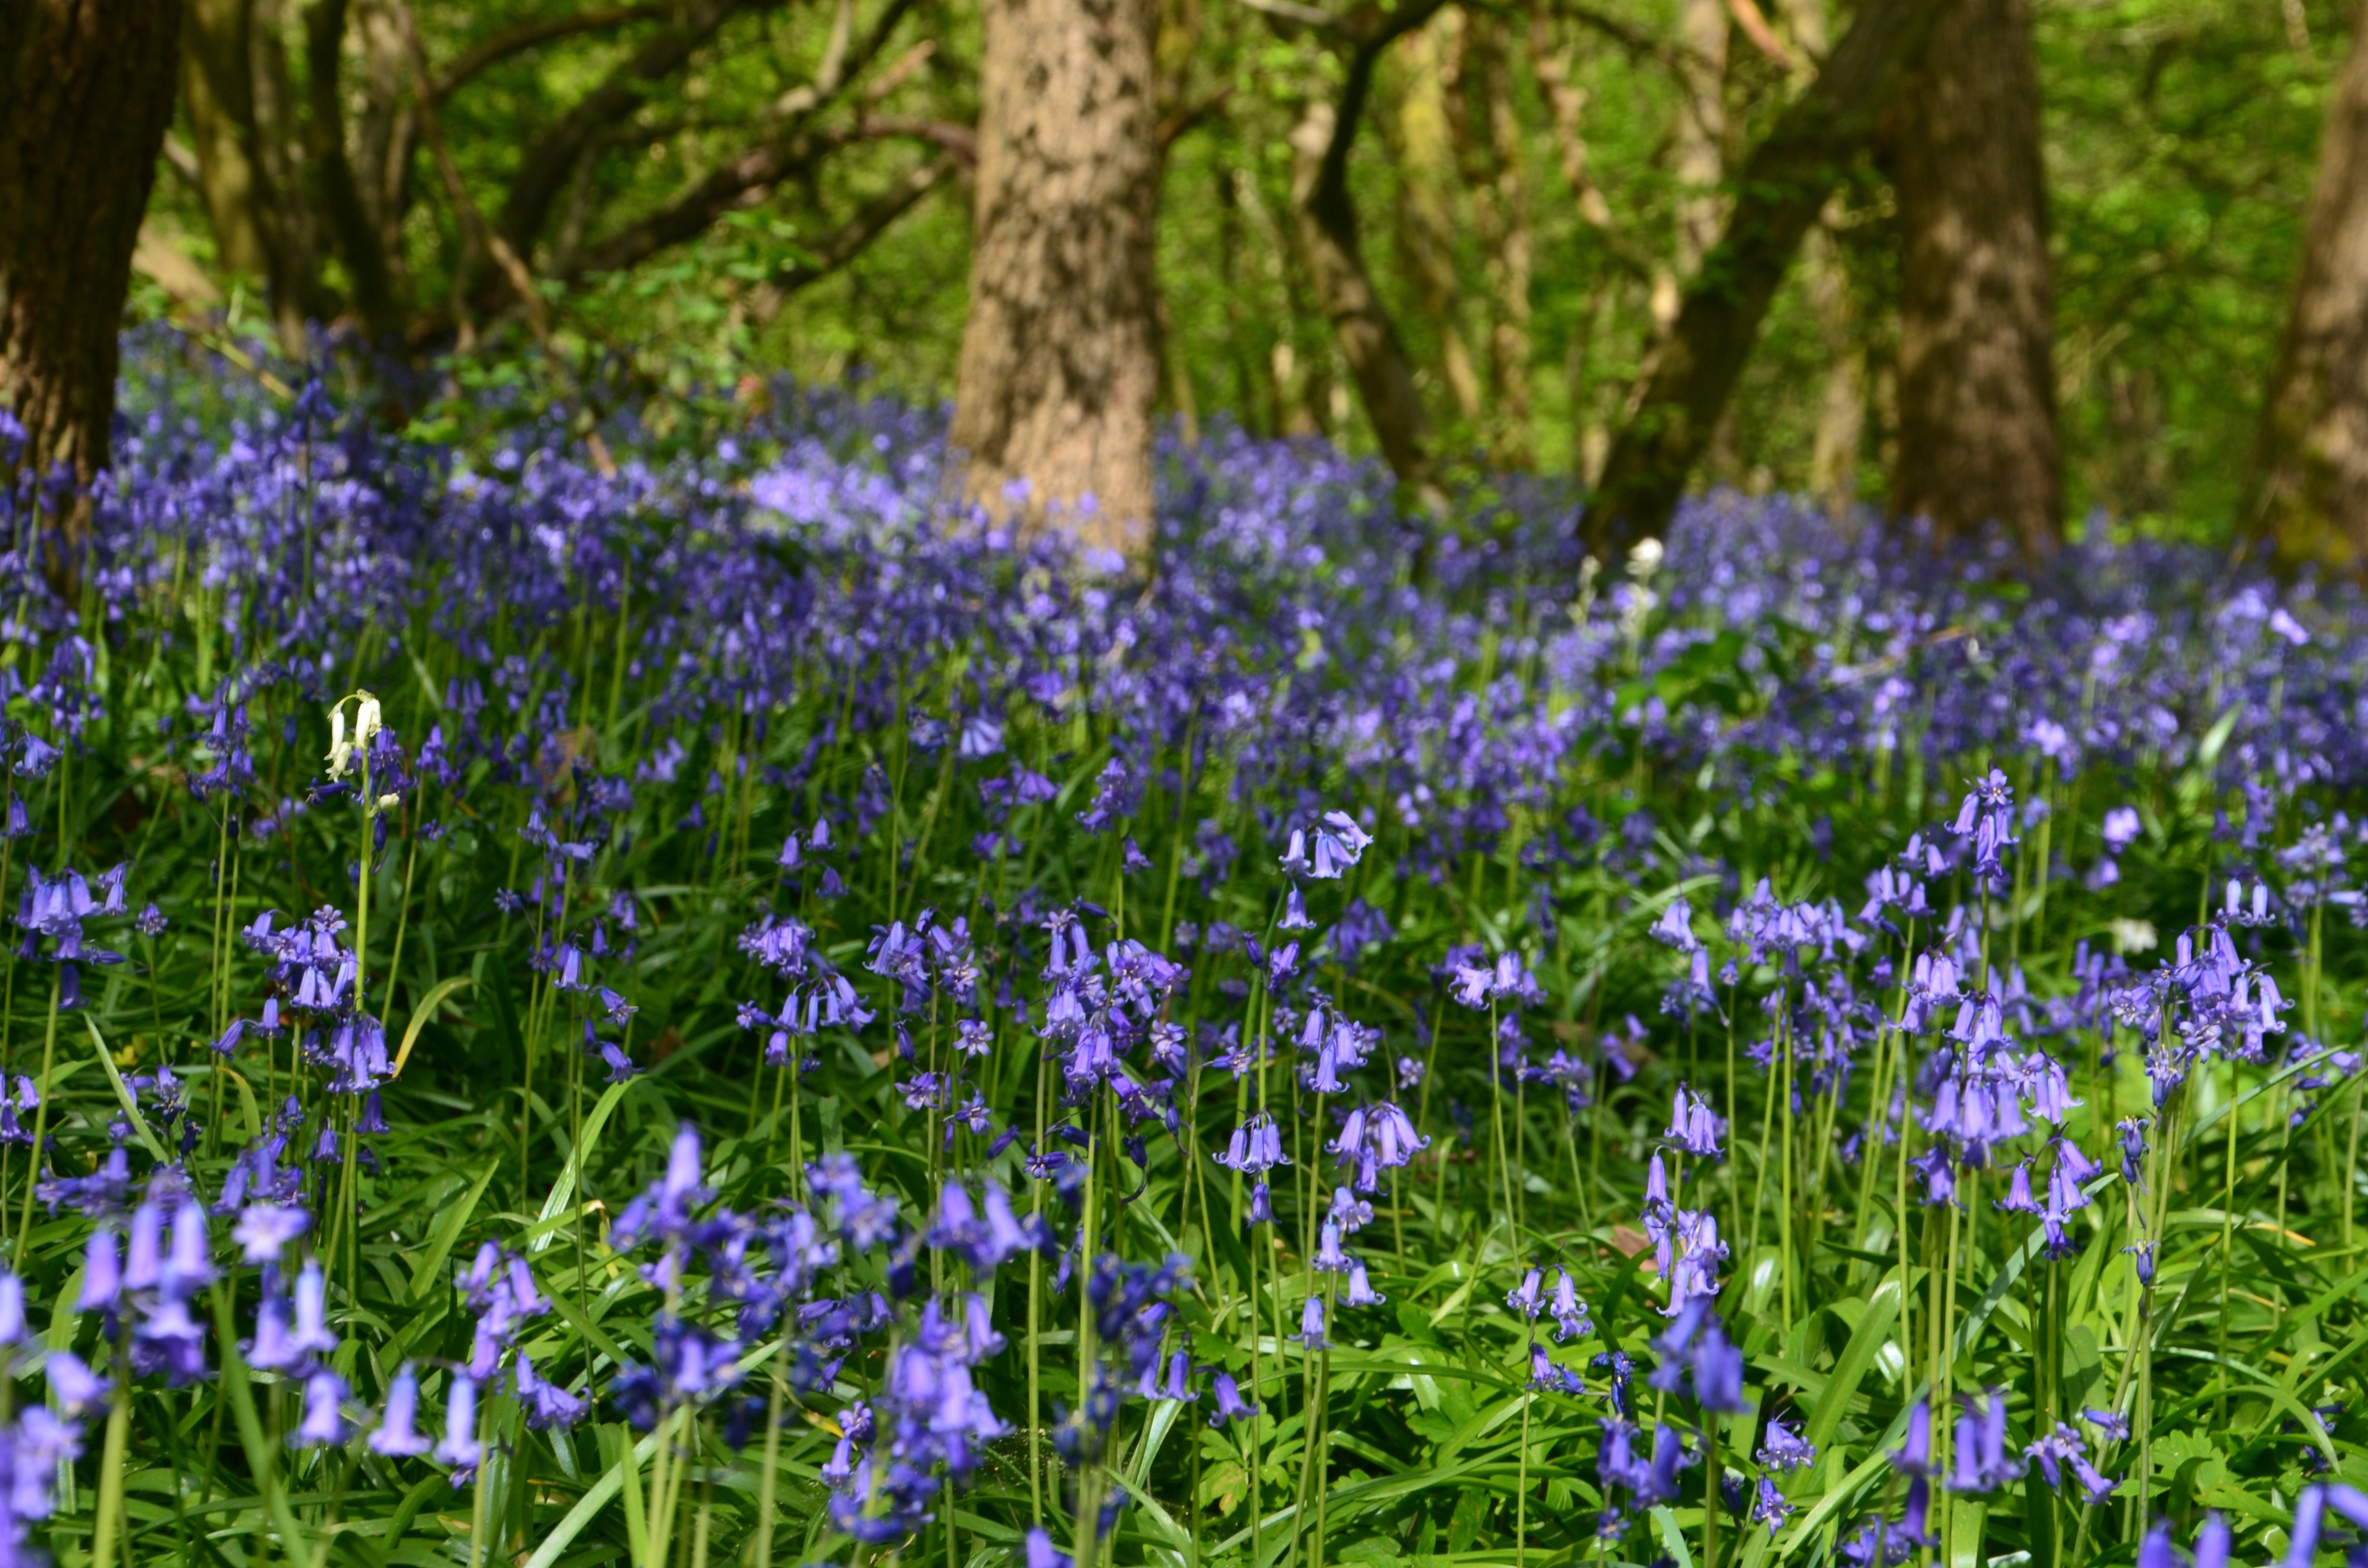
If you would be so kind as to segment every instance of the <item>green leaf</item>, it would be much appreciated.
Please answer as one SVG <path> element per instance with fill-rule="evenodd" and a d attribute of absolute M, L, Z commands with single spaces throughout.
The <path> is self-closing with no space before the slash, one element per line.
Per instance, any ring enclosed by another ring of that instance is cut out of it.
<path fill-rule="evenodd" d="M 1878 1289 L 1859 1321 L 1814 1408 L 1805 1434 L 1806 1439 L 1821 1451 L 1831 1444 L 1842 1418 L 1868 1371 L 1872 1369 L 1896 1320 L 1900 1301 L 1897 1279 L 1892 1278 Z"/>
<path fill-rule="evenodd" d="M 118 1070 L 95 1018 L 85 1012 L 84 1018 L 95 1048 L 97 1058 L 114 1088 L 116 1096 L 131 1127 L 143 1146 L 160 1165 L 170 1164 L 170 1158 L 150 1131 L 137 1106 L 136 1099 Z"/>
<path fill-rule="evenodd" d="M 489 1160 L 479 1170 L 462 1200 L 445 1206 L 427 1245 L 414 1263 L 407 1301 L 415 1310 L 425 1301 L 429 1283 L 436 1279 L 496 1170 L 498 1162 Z"/>
<path fill-rule="evenodd" d="M 538 1222 L 545 1227 L 529 1244 L 529 1252 L 539 1253 L 548 1246 L 557 1229 L 549 1224 L 564 1212 L 574 1195 L 585 1158 L 633 1079 L 609 1085 L 584 1123 L 582 1131 L 565 1166 L 541 1210 Z"/>
<path fill-rule="evenodd" d="M 473 983 L 472 977 L 456 976 L 446 979 L 434 987 L 414 1010 L 392 1069 L 391 1077 L 399 1078 L 425 1027 L 444 1001 L 458 991 Z"/>

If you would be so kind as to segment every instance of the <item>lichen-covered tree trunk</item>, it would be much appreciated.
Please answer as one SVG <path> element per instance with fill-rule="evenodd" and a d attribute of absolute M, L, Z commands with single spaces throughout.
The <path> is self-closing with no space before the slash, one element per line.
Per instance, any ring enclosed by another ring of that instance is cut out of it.
<path fill-rule="evenodd" d="M 1388 140 L 1400 176 L 1397 186 L 1397 250 L 1420 312 L 1435 337 L 1437 370 L 1463 419 L 1476 422 L 1483 409 L 1479 374 L 1460 320 L 1456 252 L 1458 224 L 1454 200 L 1457 172 L 1445 85 L 1452 69 L 1447 24 L 1462 20 L 1460 11 L 1444 13 L 1410 39 Z"/>
<path fill-rule="evenodd" d="M 2061 478 L 2054 402 L 2050 275 L 2039 135 L 2037 82 L 2027 0 L 1952 0 L 1922 62 L 1902 85 L 1896 116 L 1896 186 L 1902 242 L 1898 451 L 1891 505 L 1900 517 L 1927 517 L 1946 534 L 1961 534 L 1993 522 L 2009 529 L 2029 554 L 2044 553 L 2060 537 Z"/>
<path fill-rule="evenodd" d="M 1849 294 L 1849 278 L 1830 228 L 1833 208 L 1829 203 L 1827 217 L 1805 235 L 1803 278 L 1827 360 L 1812 449 L 1809 487 L 1821 502 L 1839 515 L 1856 501 L 1857 469 L 1865 424 L 1865 351 Z"/>
<path fill-rule="evenodd" d="M 2368 561 L 2368 10 L 2363 10 L 2329 99 L 2317 181 L 2287 324 L 2270 385 L 2253 460 L 2247 524 L 2288 566 L 2315 562 L 2351 570 Z"/>
<path fill-rule="evenodd" d="M 1599 560 L 1616 559 L 1634 542 L 1662 532 L 1727 403 L 1787 267 L 1828 194 L 1870 139 L 1874 120 L 1907 66 L 1921 53 L 1942 10 L 1942 0 L 1864 0 L 1810 88 L 1787 106 L 1739 169 L 1731 212 L 1682 305 L 1585 510 L 1579 531 Z"/>
<path fill-rule="evenodd" d="M 1484 180 L 1477 188 L 1485 271 L 1491 304 L 1489 343 L 1491 408 L 1487 425 L 1492 460 L 1508 468 L 1527 468 L 1534 461 L 1531 423 L 1531 286 L 1533 245 L 1530 196 L 1507 32 L 1502 19 L 1476 12 L 1472 19 L 1467 62 L 1474 111 L 1470 135 L 1475 150 L 1484 152 Z"/>
<path fill-rule="evenodd" d="M 968 493 L 992 510 L 1016 509 L 1023 532 L 1056 528 L 1092 547 L 1140 560 L 1150 547 L 1153 506 L 1152 413 L 1159 378 L 1154 247 L 1159 153 L 1153 67 L 1157 7 L 1149 0 L 985 0 L 971 299 L 960 353 L 952 442 L 968 454 Z"/>
<path fill-rule="evenodd" d="M 1725 0 L 1679 0 L 1677 32 L 1681 52 L 1678 74 L 1681 94 L 1677 120 L 1672 171 L 1679 188 L 1675 252 L 1677 276 L 1681 281 L 1693 276 L 1719 236 L 1723 202 L 1721 189 L 1726 122 L 1724 99 L 1729 21 Z"/>
<path fill-rule="evenodd" d="M 62 464 L 85 484 L 107 467 L 120 323 L 134 246 L 172 107 L 181 15 L 176 0 L 8 0 L 0 27 L 0 407 L 12 411 L 26 434 L 19 461 L 44 474 Z"/>

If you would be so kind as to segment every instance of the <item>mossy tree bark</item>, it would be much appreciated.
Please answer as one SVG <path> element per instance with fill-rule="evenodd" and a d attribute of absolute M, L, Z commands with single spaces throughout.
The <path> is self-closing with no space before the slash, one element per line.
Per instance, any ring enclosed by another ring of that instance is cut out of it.
<path fill-rule="evenodd" d="M 2363 11 L 2330 96 L 2318 171 L 2290 311 L 2256 443 L 2245 521 L 2287 567 L 2314 562 L 2355 571 L 2368 559 L 2368 9 Z"/>
<path fill-rule="evenodd" d="M 1668 335 L 1659 347 L 1634 410 L 1620 432 L 1579 524 L 1581 535 L 1599 559 L 1614 559 L 1637 541 L 1662 533 L 1733 392 L 1782 278 L 1827 199 L 1872 138 L 1875 119 L 1907 67 L 1921 54 L 1944 10 L 1942 0 L 1865 0 L 1813 84 L 1782 112 L 1769 132 L 1744 160 L 1721 235 L 1685 292 Z"/>

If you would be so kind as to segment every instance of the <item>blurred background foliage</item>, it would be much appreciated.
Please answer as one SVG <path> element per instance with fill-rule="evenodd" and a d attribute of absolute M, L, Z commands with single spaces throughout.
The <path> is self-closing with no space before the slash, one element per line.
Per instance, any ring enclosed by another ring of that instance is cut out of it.
<path fill-rule="evenodd" d="M 957 143 L 977 113 L 977 16 L 941 0 L 741 6 L 620 112 L 600 117 L 542 234 L 539 321 L 513 310 L 463 330 L 454 305 L 491 267 L 427 149 L 386 177 L 388 254 L 417 340 L 468 352 L 455 387 L 628 364 L 641 391 L 748 388 L 777 371 L 937 402 L 951 395 L 968 269 L 969 173 Z M 2055 285 L 2056 371 L 2069 516 L 2102 509 L 2146 530 L 2224 538 L 2230 527 L 2294 268 L 2329 84 L 2349 41 L 2349 13 L 2331 0 L 2043 0 L 2034 11 Z M 1592 476 L 1654 335 L 1656 279 L 1674 265 L 1689 186 L 1676 165 L 1691 106 L 1682 0 L 1447 7 L 1386 54 L 1351 168 L 1369 264 L 1414 358 L 1446 463 Z M 1335 91 L 1343 67 L 1313 13 L 1283 0 L 1166 0 L 1161 27 L 1163 411 L 1188 430 L 1227 417 L 1259 434 L 1322 433 L 1358 451 L 1373 442 L 1292 237 L 1292 132 L 1309 106 Z M 1827 210 L 1810 258 L 1793 269 L 1701 477 L 1712 483 L 1881 498 L 1892 437 L 1897 241 L 1880 143 Z M 456 182 L 490 226 L 536 146 L 678 23 L 670 7 L 424 2 L 409 16 L 429 72 Z M 224 317 L 233 333 L 271 330 L 263 283 L 229 267 L 200 194 L 186 92 L 142 236 L 137 312 Z M 838 143 L 632 266 L 592 267 L 603 240 L 680 204 L 824 72 L 849 22 L 859 61 L 847 90 L 812 122 Z M 1726 10 L 1713 119 L 1726 168 L 1766 127 L 1800 63 L 1833 28 L 1817 0 Z M 399 65 L 373 65 L 374 33 L 403 28 L 381 0 L 356 0 L 342 62 L 349 142 L 367 149 L 418 117 Z M 853 218 L 939 158 L 952 167 L 866 245 L 794 290 L 772 292 L 784 275 L 817 270 Z M 291 102 L 306 97 L 305 17 L 280 0 L 254 0 L 258 41 L 279 34 Z M 1863 410 L 1837 472 L 1813 472 L 1820 419 L 1838 383 Z M 327 308 L 350 287 L 341 261 L 316 241 Z"/>

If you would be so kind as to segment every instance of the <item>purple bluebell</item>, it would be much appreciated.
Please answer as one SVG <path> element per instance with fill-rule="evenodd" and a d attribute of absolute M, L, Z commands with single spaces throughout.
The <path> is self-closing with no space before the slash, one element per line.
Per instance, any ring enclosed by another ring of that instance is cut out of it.
<path fill-rule="evenodd" d="M 402 1363 L 389 1386 L 383 1414 L 367 1440 L 370 1450 L 382 1456 L 395 1458 L 416 1457 L 428 1451 L 431 1441 L 416 1430 L 418 1390 L 417 1374 L 411 1362 Z"/>

